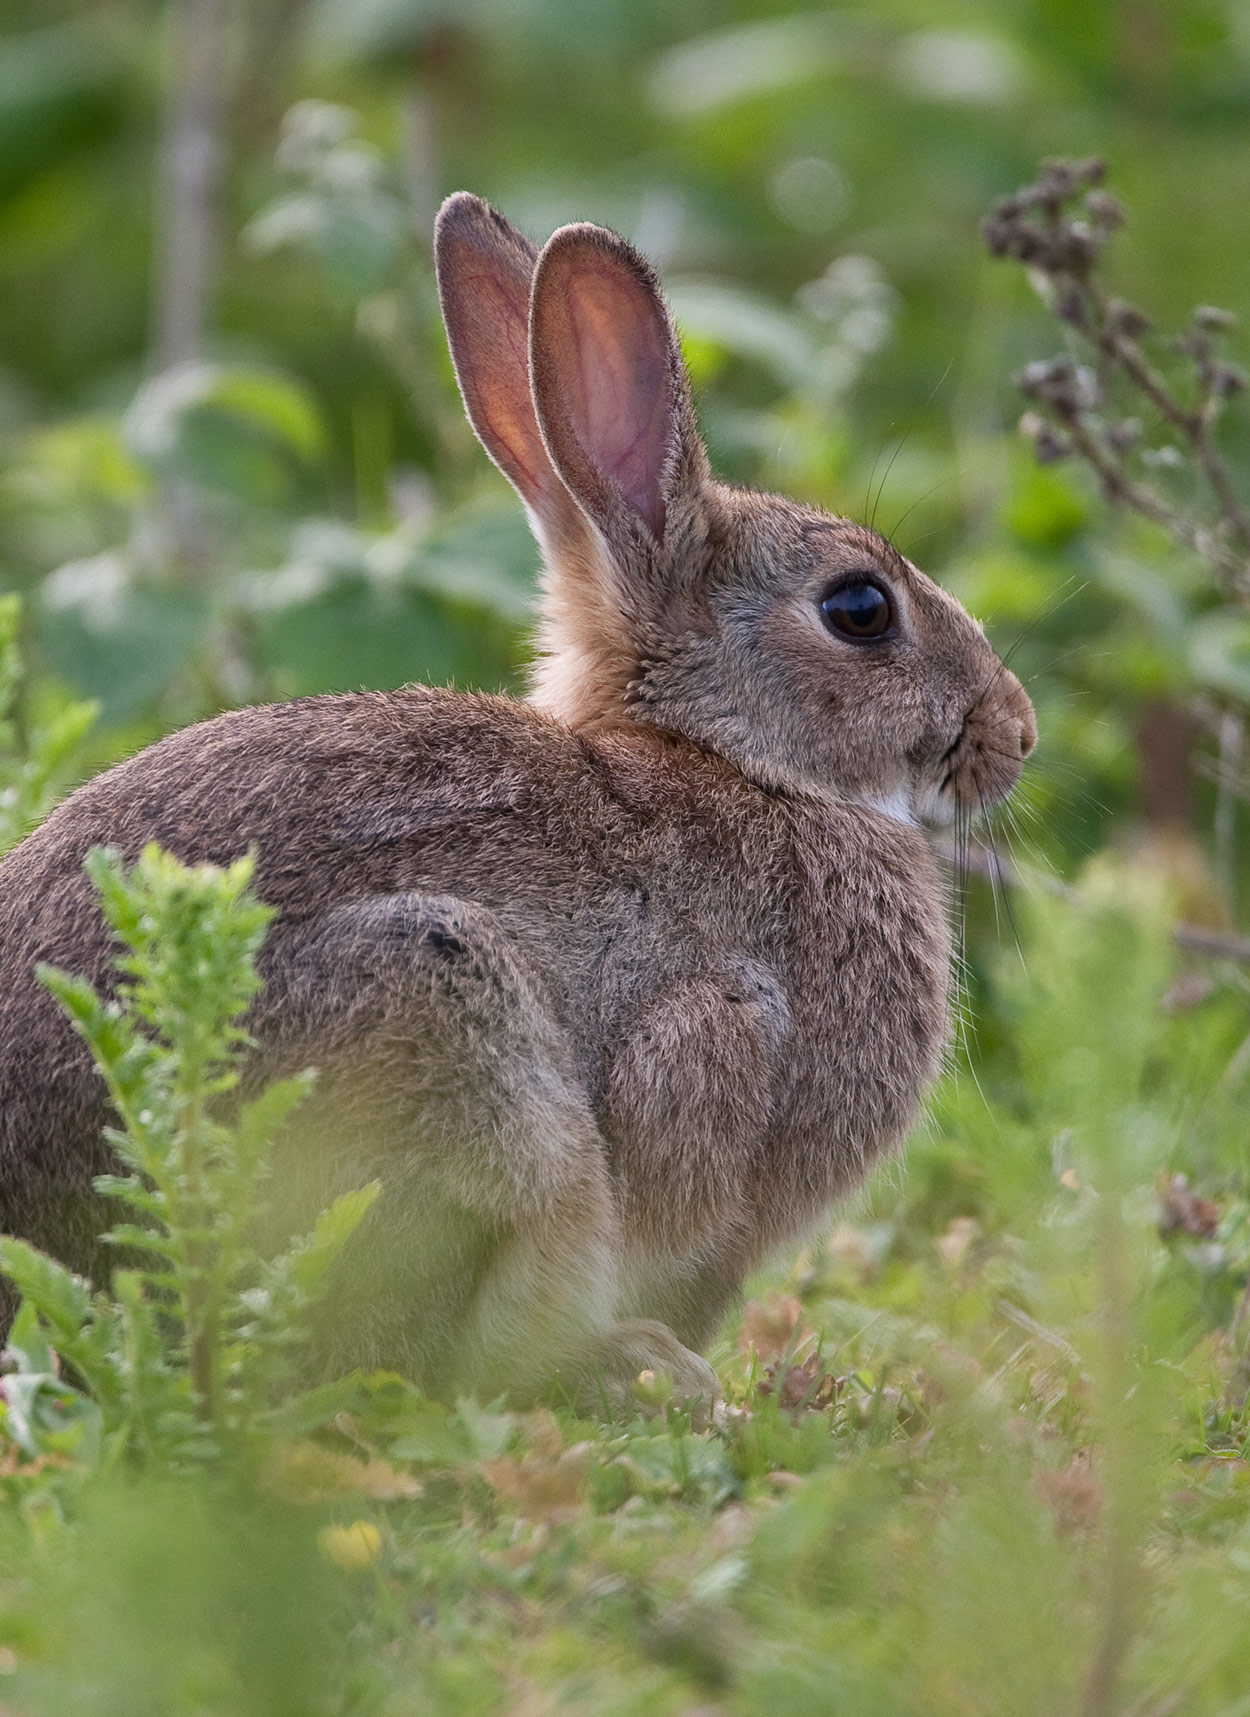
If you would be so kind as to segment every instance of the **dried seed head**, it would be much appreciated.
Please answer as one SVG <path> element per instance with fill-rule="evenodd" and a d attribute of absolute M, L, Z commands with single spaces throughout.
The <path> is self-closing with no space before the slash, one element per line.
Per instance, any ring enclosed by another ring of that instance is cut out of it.
<path fill-rule="evenodd" d="M 1074 326 L 1085 327 L 1088 323 L 1088 312 L 1085 296 L 1079 285 L 1072 283 L 1063 287 L 1056 295 L 1052 308 L 1057 318 Z"/>
<path fill-rule="evenodd" d="M 1032 444 L 1037 462 L 1044 465 L 1058 462 L 1072 454 L 1072 445 L 1068 437 L 1063 434 L 1040 413 L 1028 411 L 1019 420 L 1019 430 Z"/>
<path fill-rule="evenodd" d="M 1065 200 L 1080 190 L 1099 186 L 1105 176 L 1105 163 L 1099 158 L 1069 158 L 1059 157 L 1043 159 L 1037 183 L 1034 189 Z"/>
<path fill-rule="evenodd" d="M 1026 398 L 1045 399 L 1047 391 L 1053 386 L 1056 379 L 1056 366 L 1062 360 L 1034 360 L 1013 377 L 1013 381 Z"/>
<path fill-rule="evenodd" d="M 1049 234 L 1042 228 L 1033 223 L 1022 220 L 1015 225 L 1008 241 L 1007 254 L 1026 264 L 1037 266 L 1045 270 L 1050 270 L 1054 268 L 1053 242 Z"/>
<path fill-rule="evenodd" d="M 1087 222 L 1077 220 L 1069 223 L 1054 244 L 1057 266 L 1078 277 L 1088 274 L 1101 248 L 1099 237 Z"/>
<path fill-rule="evenodd" d="M 1147 332 L 1151 326 L 1150 320 L 1142 310 L 1130 302 L 1120 298 L 1113 298 L 1106 304 L 1106 314 L 1107 322 L 1111 330 L 1130 338 L 1134 338 Z"/>
<path fill-rule="evenodd" d="M 1237 318 L 1234 313 L 1214 306 L 1200 306 L 1194 310 L 1192 317 L 1193 324 L 1206 332 L 1216 334 L 1226 332 L 1237 326 Z"/>
<path fill-rule="evenodd" d="M 990 254 L 997 257 L 1009 255 L 1014 229 L 1013 218 L 1001 212 L 1001 206 L 996 206 L 995 210 L 982 221 L 980 230 Z"/>
<path fill-rule="evenodd" d="M 1077 365 L 1074 359 L 1064 353 L 1048 360 L 1034 361 L 1012 378 L 1024 396 L 1046 405 L 1060 420 L 1072 420 L 1082 411 L 1096 409 L 1102 402 L 1102 389 L 1097 377 L 1091 369 Z"/>
<path fill-rule="evenodd" d="M 1035 189 L 1047 198 L 1061 201 L 1071 196 L 1079 184 L 1079 163 L 1065 158 L 1048 158 L 1043 160 Z"/>
<path fill-rule="evenodd" d="M 1213 343 L 1209 334 L 1198 328 L 1192 327 L 1176 337 L 1173 343 L 1178 351 L 1187 356 L 1200 368 L 1210 364 L 1214 350 Z"/>
<path fill-rule="evenodd" d="M 1102 406 L 1105 398 L 1103 386 L 1096 372 L 1088 366 L 1079 366 L 1076 371 L 1076 395 L 1078 408 L 1084 410 L 1094 410 Z"/>
<path fill-rule="evenodd" d="M 1243 370 L 1230 364 L 1220 363 L 1212 366 L 1209 378 L 1209 384 L 1212 394 L 1221 398 L 1228 398 L 1245 390 L 1250 380 Z"/>
<path fill-rule="evenodd" d="M 1143 463 L 1155 468 L 1166 469 L 1182 469 L 1185 465 L 1185 456 L 1175 444 L 1167 443 L 1157 448 L 1145 449 L 1142 454 Z"/>
<path fill-rule="evenodd" d="M 1108 233 L 1122 227 L 1126 218 L 1126 212 L 1122 203 L 1112 194 L 1102 191 L 1091 191 L 1086 200 L 1086 208 L 1094 223 Z"/>

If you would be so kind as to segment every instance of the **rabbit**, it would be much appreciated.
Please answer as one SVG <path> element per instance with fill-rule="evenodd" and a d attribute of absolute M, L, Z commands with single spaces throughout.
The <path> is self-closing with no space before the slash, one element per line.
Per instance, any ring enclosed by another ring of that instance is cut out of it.
<path fill-rule="evenodd" d="M 442 206 L 436 229 L 437 282 L 456 375 L 473 430 L 521 499 L 543 557 L 537 660 L 527 699 L 428 688 L 318 697 L 226 713 L 167 737 L 82 786 L 0 864 L 0 1229 L 26 1236 L 92 1278 L 107 1274 L 91 1177 L 109 1169 L 106 1098 L 81 1044 L 32 973 L 44 960 L 111 987 L 114 956 L 82 860 L 100 842 L 131 860 L 153 839 L 187 862 L 223 862 L 254 848 L 257 892 L 278 911 L 261 959 L 264 987 L 249 1016 L 253 1081 L 316 1065 L 318 1088 L 280 1145 L 278 1181 L 301 1209 L 378 1175 L 384 1190 L 348 1252 L 318 1339 L 320 1364 L 396 1368 L 433 1393 L 535 1400 L 555 1390 L 612 1409 L 646 1368 L 669 1373 L 681 1398 L 707 1398 L 717 1386 L 703 1350 L 751 1269 L 813 1225 L 907 1134 L 947 1046 L 951 914 L 930 831 L 1008 796 L 1037 737 L 1031 701 L 965 610 L 874 531 L 816 508 L 715 481 L 699 434 L 676 332 L 654 272 L 623 238 L 589 223 L 561 227 L 540 250 L 479 198 L 460 192 Z"/>

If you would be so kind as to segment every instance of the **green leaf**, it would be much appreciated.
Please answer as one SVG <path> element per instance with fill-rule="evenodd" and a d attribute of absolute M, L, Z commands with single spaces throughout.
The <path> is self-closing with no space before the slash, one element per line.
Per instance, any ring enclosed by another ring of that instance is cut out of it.
<path fill-rule="evenodd" d="M 188 670 L 202 646 L 211 598 L 204 586 L 158 579 L 128 551 L 111 551 L 64 563 L 46 577 L 39 589 L 35 613 L 37 636 L 43 660 L 51 671 L 95 702 L 109 722 L 121 721 L 149 708 L 174 679 Z"/>
<path fill-rule="evenodd" d="M 312 395 L 294 379 L 274 371 L 237 368 L 220 369 L 206 402 L 264 431 L 309 463 L 322 456 L 326 442 L 324 423 Z"/>
<path fill-rule="evenodd" d="M 698 36 L 666 50 L 656 61 L 651 75 L 649 92 L 652 102 L 668 118 L 684 118 L 704 115 L 737 103 L 826 78 L 843 58 L 844 45 L 854 29 L 841 16 L 820 12 L 744 23 Z"/>
<path fill-rule="evenodd" d="M 504 1411 L 493 1411 L 500 1403 L 483 1406 L 471 1398 L 460 1398 L 456 1405 L 456 1418 L 464 1428 L 478 1459 L 492 1459 L 503 1453 L 516 1428 L 516 1416 Z"/>
<path fill-rule="evenodd" d="M 800 317 L 757 294 L 717 282 L 687 281 L 670 285 L 670 303 L 682 330 L 698 340 L 718 343 L 734 354 L 762 365 L 783 388 L 798 390 L 811 383 L 818 361 L 818 347 Z"/>
<path fill-rule="evenodd" d="M 332 1422 L 341 1413 L 358 1411 L 366 1399 L 365 1383 L 361 1373 L 354 1372 L 345 1377 L 309 1390 L 257 1416 L 257 1427 L 269 1433 L 286 1437 L 303 1436 Z"/>
<path fill-rule="evenodd" d="M 322 457 L 326 439 L 321 415 L 311 394 L 296 379 L 268 369 L 195 362 L 161 374 L 141 388 L 125 418 L 126 443 L 134 457 L 154 471 L 260 504 L 276 504 L 289 497 L 301 469 Z"/>
<path fill-rule="evenodd" d="M 39 721 L 32 720 L 18 639 L 23 606 L 17 596 L 0 597 L 0 855 L 27 834 L 56 800 L 60 776 L 66 772 L 96 716 L 95 705 L 58 700 Z"/>
<path fill-rule="evenodd" d="M 243 1105 L 235 1125 L 235 1153 L 242 1165 L 255 1164 L 261 1160 L 294 1110 L 307 1099 L 315 1083 L 315 1073 L 311 1070 L 271 1084 L 258 1096 Z"/>
<path fill-rule="evenodd" d="M 328 1273 L 382 1190 L 382 1182 L 375 1181 L 358 1189 L 339 1196 L 318 1218 L 311 1234 L 292 1248 L 289 1254 L 291 1279 L 307 1300 L 312 1300 L 323 1290 Z"/>
<path fill-rule="evenodd" d="M 403 1433 L 390 1442 L 388 1452 L 391 1458 L 424 1464 L 457 1467 L 471 1465 L 478 1457 L 478 1444 L 472 1429 L 450 1413 L 442 1404 L 433 1401 L 415 1400 L 406 1414 Z"/>
<path fill-rule="evenodd" d="M 19 1289 L 23 1298 L 52 1329 L 55 1338 L 77 1336 L 90 1313 L 90 1289 L 83 1280 L 27 1242 L 11 1236 L 0 1236 L 0 1268 Z"/>
<path fill-rule="evenodd" d="M 23 1302 L 19 1307 L 9 1331 L 6 1345 L 18 1357 L 20 1370 L 27 1372 L 54 1375 L 56 1367 L 56 1357 L 47 1337 L 34 1302 Z"/>

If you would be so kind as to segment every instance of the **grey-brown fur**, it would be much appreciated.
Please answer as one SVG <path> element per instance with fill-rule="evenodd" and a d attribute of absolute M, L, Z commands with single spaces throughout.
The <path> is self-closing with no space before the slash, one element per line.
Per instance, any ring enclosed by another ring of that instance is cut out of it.
<path fill-rule="evenodd" d="M 542 655 L 530 703 L 423 689 L 314 699 L 229 714 L 174 735 L 83 787 L 0 866 L 0 1227 L 28 1235 L 84 1271 L 102 1272 L 89 1177 L 105 1167 L 103 1094 L 80 1045 L 31 974 L 40 959 L 110 983 L 110 952 L 81 859 L 99 841 L 133 855 L 153 837 L 186 861 L 225 861 L 254 845 L 259 893 L 280 910 L 264 954 L 254 1078 L 317 1064 L 319 1092 L 282 1147 L 292 1223 L 337 1190 L 380 1173 L 386 1189 L 344 1275 L 323 1340 L 325 1363 L 395 1364 L 436 1388 L 533 1393 L 558 1373 L 576 1390 L 616 1395 L 642 1366 L 667 1367 L 685 1392 L 712 1386 L 699 1349 L 747 1272 L 767 1250 L 811 1225 L 909 1125 L 946 1042 L 949 941 L 942 887 L 923 827 L 1008 793 L 1035 735 L 1027 697 L 959 606 L 870 531 L 784 500 L 725 488 L 709 478 L 677 346 L 654 276 L 624 242 L 598 228 L 563 228 L 540 254 L 485 205 L 462 194 L 439 217 L 440 293 L 467 409 L 487 449 L 522 494 L 545 555 Z M 820 617 L 821 592 L 863 570 L 890 592 L 896 635 L 866 647 L 832 635 Z"/>

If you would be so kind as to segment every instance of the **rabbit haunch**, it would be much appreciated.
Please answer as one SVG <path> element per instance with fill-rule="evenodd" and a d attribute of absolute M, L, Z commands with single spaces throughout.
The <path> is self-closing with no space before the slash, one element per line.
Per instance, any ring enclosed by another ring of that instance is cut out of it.
<path fill-rule="evenodd" d="M 623 241 L 597 227 L 562 228 L 541 252 L 475 198 L 445 204 L 437 235 L 440 293 L 465 407 L 487 450 L 523 499 L 543 550 L 542 651 L 531 702 L 424 690 L 318 698 L 229 714 L 172 736 L 81 788 L 0 866 L 0 1222 L 95 1276 L 106 1271 L 91 1177 L 108 1167 L 105 1097 L 82 1048 L 32 973 L 42 959 L 110 985 L 112 953 L 81 862 L 102 841 L 132 857 L 153 838 L 187 861 L 224 861 L 254 846 L 258 892 L 280 912 L 262 957 L 265 987 L 252 1011 L 254 1081 L 312 1063 L 322 1071 L 315 1097 L 278 1146 L 285 1221 L 304 1221 L 335 1192 L 379 1174 L 385 1189 L 346 1260 L 318 1342 L 323 1365 L 396 1365 L 435 1391 L 566 1388 L 590 1401 L 617 1399 L 642 1367 L 667 1368 L 685 1393 L 714 1387 L 700 1348 L 747 1273 L 767 1250 L 811 1225 L 909 1125 L 945 1046 L 950 948 L 944 894 L 924 828 L 1009 793 L 1035 735 L 1029 700 L 962 609 L 872 532 L 787 501 L 716 484 L 697 434 L 676 338 L 653 274 Z M 889 622 L 868 642 L 838 617 L 849 600 Z"/>

